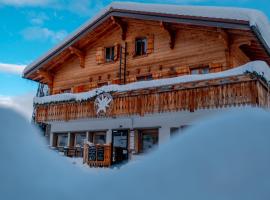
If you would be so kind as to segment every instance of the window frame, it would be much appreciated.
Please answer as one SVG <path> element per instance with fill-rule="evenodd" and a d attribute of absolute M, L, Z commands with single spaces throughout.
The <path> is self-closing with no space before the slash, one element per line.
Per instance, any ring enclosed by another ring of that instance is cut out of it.
<path fill-rule="evenodd" d="M 84 141 L 85 140 L 87 139 L 87 134 L 85 133 L 75 133 L 75 137 L 74 146 L 77 147 L 78 146 L 83 147 Z M 77 139 L 78 135 L 79 136 L 83 138 L 85 139 L 82 139 L 83 144 L 82 142 L 82 144 L 78 144 L 78 137 Z M 83 136 L 85 137 L 82 137 Z"/>
<path fill-rule="evenodd" d="M 63 147 L 61 148 L 66 147 L 67 147 L 68 143 L 68 134 L 58 134 L 57 137 L 57 147 Z M 65 137 L 66 139 L 66 146 L 60 146 L 60 139 L 59 138 L 61 137 Z"/>
<path fill-rule="evenodd" d="M 114 60 L 115 54 L 115 47 L 113 46 L 107 46 L 109 47 L 105 47 L 104 50 L 104 57 L 105 63 L 110 63 L 116 61 Z M 111 58 L 107 59 L 107 49 L 111 50 L 110 51 L 109 56 Z"/>
<path fill-rule="evenodd" d="M 148 41 L 147 37 L 136 37 L 135 40 L 135 48 L 134 46 L 135 50 L 135 55 L 136 57 L 143 56 L 147 55 L 147 51 Z M 139 40 L 141 44 L 144 43 L 144 48 L 142 48 L 142 47 L 141 45 L 141 50 L 139 54 L 137 48 L 138 48 L 138 44 Z"/>
<path fill-rule="evenodd" d="M 210 67 L 208 66 L 205 66 L 201 67 L 196 67 L 190 68 L 190 74 L 193 75 L 198 75 L 209 74 L 210 72 Z M 207 73 L 203 73 L 203 69 L 204 70 L 207 69 Z M 193 73 L 193 71 L 196 71 L 197 69 L 198 73 Z"/>

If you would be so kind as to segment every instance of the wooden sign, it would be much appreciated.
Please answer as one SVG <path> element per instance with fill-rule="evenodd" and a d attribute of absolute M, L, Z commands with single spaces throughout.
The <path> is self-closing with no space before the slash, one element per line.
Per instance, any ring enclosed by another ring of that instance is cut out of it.
<path fill-rule="evenodd" d="M 104 161 L 104 147 L 103 146 L 99 146 L 98 148 L 97 146 L 97 161 Z"/>
<path fill-rule="evenodd" d="M 88 155 L 89 153 L 88 160 L 91 161 L 96 161 L 96 158 L 97 150 L 95 146 L 89 146 L 89 150 Z"/>

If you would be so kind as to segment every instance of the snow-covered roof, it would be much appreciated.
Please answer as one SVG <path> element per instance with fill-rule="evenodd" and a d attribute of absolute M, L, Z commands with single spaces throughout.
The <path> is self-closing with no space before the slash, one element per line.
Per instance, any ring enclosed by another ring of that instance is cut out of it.
<path fill-rule="evenodd" d="M 261 38 L 259 38 L 263 44 L 267 44 L 267 48 L 270 48 L 270 24 L 266 16 L 260 11 L 252 9 L 235 8 L 227 7 L 217 7 L 195 6 L 184 6 L 161 4 L 145 4 L 141 3 L 119 2 L 114 2 L 105 8 L 97 15 L 91 19 L 87 22 L 58 45 L 43 56 L 38 59 L 26 67 L 23 73 L 25 75 L 34 69 L 38 67 L 44 62 L 49 59 L 55 54 L 62 50 L 71 45 L 74 40 L 83 34 L 93 25 L 94 25 L 101 19 L 109 13 L 115 11 L 133 12 L 140 13 L 147 13 L 159 15 L 162 14 L 177 16 L 180 18 L 183 17 L 187 18 L 188 17 L 199 17 L 209 21 L 214 20 L 234 20 L 239 22 L 245 22 L 249 23 L 250 27 L 255 27 L 259 34 Z"/>
<path fill-rule="evenodd" d="M 247 72 L 256 72 L 264 77 L 268 81 L 270 81 L 270 69 L 267 63 L 263 61 L 254 61 L 242 66 L 229 70 L 216 73 L 203 74 L 199 75 L 188 75 L 171 78 L 155 80 L 147 81 L 136 82 L 124 85 L 113 85 L 103 86 L 100 88 L 95 89 L 88 92 L 81 93 L 75 94 L 71 93 L 67 93 L 54 95 L 42 97 L 34 97 L 34 104 L 47 104 L 53 102 L 79 101 L 84 101 L 92 98 L 104 92 L 126 92 L 141 89 L 153 88 L 158 87 L 167 86 L 177 84 L 190 82 L 195 81 L 207 80 L 219 78 L 223 78 L 232 76 L 241 75 Z"/>

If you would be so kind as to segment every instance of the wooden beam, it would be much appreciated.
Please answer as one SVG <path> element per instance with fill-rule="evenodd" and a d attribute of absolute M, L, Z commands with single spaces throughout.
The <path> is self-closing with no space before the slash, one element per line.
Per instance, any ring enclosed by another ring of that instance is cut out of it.
<path fill-rule="evenodd" d="M 164 30 L 168 32 L 170 38 L 170 42 L 169 44 L 171 49 L 174 49 L 176 38 L 177 31 L 172 28 L 171 24 L 167 23 L 161 21 L 160 24 L 160 25 Z"/>
<path fill-rule="evenodd" d="M 233 44 L 232 45 L 238 48 L 243 45 L 251 46 L 251 42 L 253 42 L 248 38 L 240 38 L 233 40 Z"/>
<path fill-rule="evenodd" d="M 78 49 L 72 46 L 70 46 L 69 49 L 72 55 L 73 54 L 74 54 L 79 58 L 80 62 L 80 67 L 83 68 L 85 67 L 85 53 Z"/>
<path fill-rule="evenodd" d="M 53 83 L 53 75 L 46 71 L 42 70 L 37 70 L 37 72 L 40 78 L 41 76 L 43 80 L 44 79 L 47 83 L 49 87 L 51 87 Z"/>
<path fill-rule="evenodd" d="M 113 24 L 115 24 L 120 27 L 120 28 L 122 32 L 122 40 L 124 41 L 126 40 L 127 26 L 128 26 L 126 22 L 122 21 L 121 18 L 117 17 L 111 16 L 111 21 L 112 19 Z"/>
<path fill-rule="evenodd" d="M 223 29 L 219 28 L 217 29 L 219 34 L 218 37 L 224 44 L 225 48 L 226 61 L 227 69 L 230 69 L 231 68 L 233 64 L 231 51 L 232 51 L 231 47 L 232 43 L 232 41 L 231 37 L 227 31 Z"/>

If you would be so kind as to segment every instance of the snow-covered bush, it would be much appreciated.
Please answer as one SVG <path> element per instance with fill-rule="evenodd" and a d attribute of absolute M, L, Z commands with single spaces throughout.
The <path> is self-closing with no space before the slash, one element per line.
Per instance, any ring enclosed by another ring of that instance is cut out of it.
<path fill-rule="evenodd" d="M 184 133 L 180 134 L 168 143 L 160 146 L 158 150 L 146 156 L 140 162 L 128 164 L 119 170 L 108 170 L 114 173 L 91 173 L 80 170 L 52 151 L 48 149 L 33 127 L 21 116 L 12 111 L 0 108 L 0 122 L 1 126 L 0 137 L 0 150 L 1 154 L 0 169 L 0 191 L 1 199 L 8 200 L 37 200 L 60 199 L 71 200 L 98 199 L 127 200 L 150 199 L 159 200 L 163 199 L 208 200 L 233 199 L 242 200 L 255 199 L 266 200 L 270 199 L 270 114 L 263 110 L 243 108 L 243 112 L 235 111 L 198 122 L 196 126 L 190 128 Z"/>

